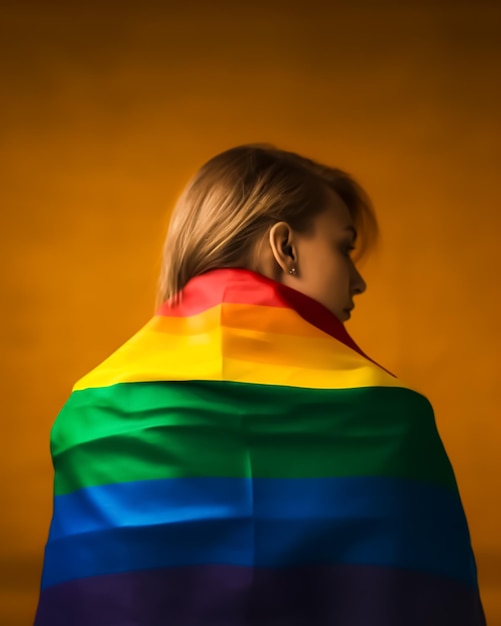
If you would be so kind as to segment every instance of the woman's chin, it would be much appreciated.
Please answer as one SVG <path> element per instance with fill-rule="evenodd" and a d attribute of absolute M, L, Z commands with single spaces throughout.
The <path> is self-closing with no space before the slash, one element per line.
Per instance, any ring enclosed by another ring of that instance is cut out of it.
<path fill-rule="evenodd" d="M 351 310 L 349 309 L 343 309 L 341 318 L 340 318 L 342 322 L 344 322 L 348 321 L 351 317 Z"/>

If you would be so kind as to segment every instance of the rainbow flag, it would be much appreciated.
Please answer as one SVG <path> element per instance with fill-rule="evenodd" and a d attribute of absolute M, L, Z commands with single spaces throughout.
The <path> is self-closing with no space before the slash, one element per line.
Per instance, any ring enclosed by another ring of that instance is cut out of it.
<path fill-rule="evenodd" d="M 176 306 L 164 305 L 145 327 L 76 385 L 52 428 L 51 449 L 55 469 L 54 510 L 45 556 L 36 626 L 482 626 L 484 622 L 470 537 L 454 475 L 436 428 L 432 407 L 424 396 L 409 388 L 362 353 L 333 314 L 308 297 L 245 269 L 214 270 L 190 281 Z"/>

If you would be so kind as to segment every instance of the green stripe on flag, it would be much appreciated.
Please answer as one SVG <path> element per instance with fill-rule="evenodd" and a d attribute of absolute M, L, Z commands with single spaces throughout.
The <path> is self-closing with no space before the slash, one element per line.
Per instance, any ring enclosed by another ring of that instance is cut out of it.
<path fill-rule="evenodd" d="M 232 477 L 304 478 L 346 476 L 388 476 L 416 479 L 457 488 L 454 476 L 436 429 L 431 405 L 422 395 L 405 388 L 383 387 L 331 390 L 224 382 L 169 382 L 128 383 L 74 392 L 60 413 L 52 430 L 51 444 L 55 468 L 55 494 L 60 495 L 87 486 L 152 479 L 205 476 Z"/>

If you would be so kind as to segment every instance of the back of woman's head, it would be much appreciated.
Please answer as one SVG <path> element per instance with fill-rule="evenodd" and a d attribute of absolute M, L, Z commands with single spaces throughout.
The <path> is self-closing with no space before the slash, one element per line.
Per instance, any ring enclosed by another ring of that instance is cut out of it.
<path fill-rule="evenodd" d="M 314 217 L 324 210 L 328 189 L 335 191 L 346 205 L 361 237 L 360 252 L 377 233 L 377 224 L 369 199 L 360 186 L 342 170 L 331 168 L 296 154 L 265 145 L 244 145 L 226 151 L 214 157 L 202 166 L 183 191 L 174 209 L 165 243 L 158 297 L 159 303 L 172 298 L 194 277 L 213 269 L 236 267 L 252 269 L 255 246 L 274 223 L 285 221 L 296 231 L 304 232 L 308 230 Z"/>

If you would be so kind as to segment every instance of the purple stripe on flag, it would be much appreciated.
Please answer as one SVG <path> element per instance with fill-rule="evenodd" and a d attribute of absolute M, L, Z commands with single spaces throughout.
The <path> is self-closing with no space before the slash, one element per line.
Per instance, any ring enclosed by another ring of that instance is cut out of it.
<path fill-rule="evenodd" d="M 443 578 L 405 570 L 360 565 L 312 566 L 280 570 L 218 565 L 131 572 L 82 579 L 64 583 L 44 590 L 41 595 L 35 626 L 312 626 L 459 626 L 485 626 L 477 589 Z"/>

